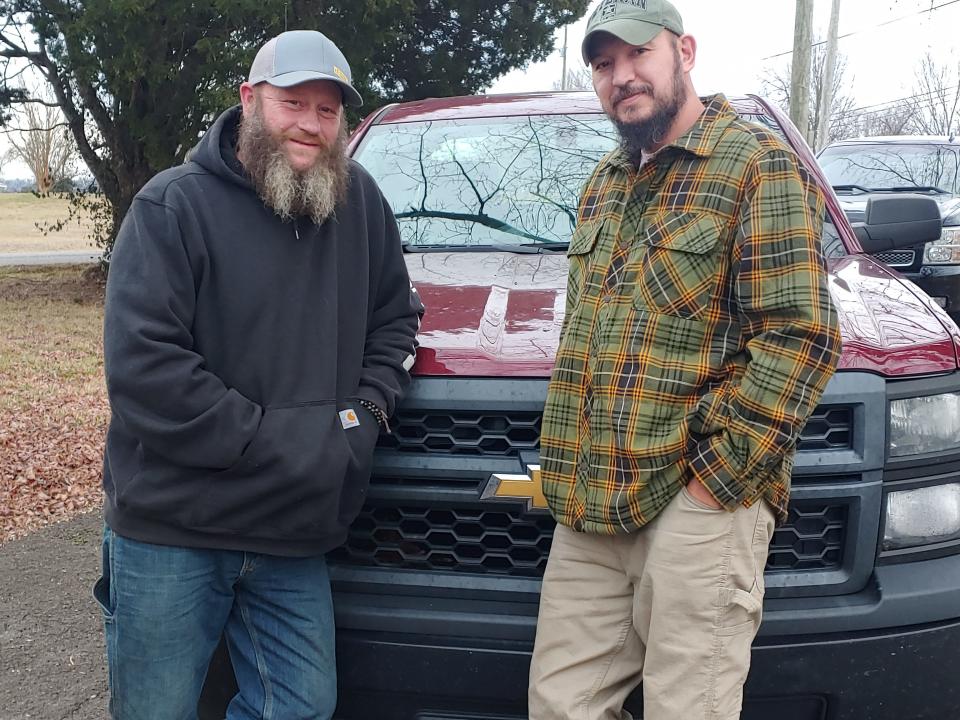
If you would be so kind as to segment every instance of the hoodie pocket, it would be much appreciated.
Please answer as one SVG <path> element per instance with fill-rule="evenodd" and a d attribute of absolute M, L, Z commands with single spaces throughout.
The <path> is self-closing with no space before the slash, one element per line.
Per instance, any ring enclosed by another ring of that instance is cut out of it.
<path fill-rule="evenodd" d="M 372 469 L 374 449 L 378 440 L 380 428 L 377 420 L 372 413 L 356 404 L 357 426 L 343 429 L 350 451 L 350 458 L 340 498 L 338 519 L 342 525 L 349 526 L 359 513 L 366 499 Z"/>
<path fill-rule="evenodd" d="M 265 407 L 258 432 L 239 460 L 231 467 L 206 479 L 206 487 L 190 514 L 189 526 L 207 531 L 236 533 L 248 536 L 285 537 L 318 537 L 338 530 L 341 494 L 354 455 L 334 401 Z"/>

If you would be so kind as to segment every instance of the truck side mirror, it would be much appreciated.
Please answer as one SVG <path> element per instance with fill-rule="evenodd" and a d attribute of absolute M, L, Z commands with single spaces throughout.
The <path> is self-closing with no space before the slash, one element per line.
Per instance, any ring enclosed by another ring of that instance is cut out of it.
<path fill-rule="evenodd" d="M 939 239 L 942 227 L 939 206 L 932 198 L 917 194 L 874 195 L 867 202 L 863 223 L 853 223 L 853 227 L 864 251 L 871 254 L 913 246 Z"/>

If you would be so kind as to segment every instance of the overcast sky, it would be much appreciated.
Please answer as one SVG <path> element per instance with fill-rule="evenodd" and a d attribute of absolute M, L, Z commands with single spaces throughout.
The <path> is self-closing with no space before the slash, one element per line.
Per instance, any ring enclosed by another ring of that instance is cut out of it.
<path fill-rule="evenodd" d="M 956 67 L 960 57 L 960 0 L 841 0 L 839 49 L 847 61 L 846 79 L 858 107 L 870 106 L 913 95 L 915 68 L 928 49 L 939 63 Z M 698 93 L 723 92 L 730 95 L 760 92 L 763 73 L 786 66 L 792 50 L 795 0 L 676 0 L 676 4 L 684 20 L 685 30 L 698 40 L 697 64 L 692 75 Z M 561 76 L 563 30 L 556 33 L 557 50 L 548 60 L 508 74 L 494 83 L 490 91 L 500 93 L 551 89 Z M 568 62 L 571 68 L 582 67 L 579 50 L 586 23 L 586 18 L 568 28 Z M 831 0 L 815 0 L 814 34 L 819 39 L 826 37 Z M 2 177 L 28 177 L 25 166 L 10 163 L 2 172 Z M 0 151 L 6 144 L 0 137 Z"/>
<path fill-rule="evenodd" d="M 939 62 L 956 64 L 960 56 L 960 0 L 840 0 L 839 50 L 847 59 L 846 80 L 853 85 L 851 94 L 861 107 L 913 95 L 914 70 L 928 48 Z M 694 36 L 698 42 L 697 62 L 692 79 L 699 94 L 722 92 L 729 94 L 759 93 L 763 72 L 786 66 L 792 49 L 795 12 L 795 0 L 675 0 L 675 4 L 683 18 L 685 31 Z M 551 89 L 561 77 L 563 30 L 556 33 L 557 51 L 546 61 L 506 75 L 494 84 L 490 92 L 508 92 Z M 583 68 L 579 50 L 586 24 L 586 17 L 568 29 L 568 64 L 574 68 Z M 825 39 L 829 21 L 831 0 L 815 0 L 814 38 Z M 593 0 L 591 10 L 600 2 Z"/>

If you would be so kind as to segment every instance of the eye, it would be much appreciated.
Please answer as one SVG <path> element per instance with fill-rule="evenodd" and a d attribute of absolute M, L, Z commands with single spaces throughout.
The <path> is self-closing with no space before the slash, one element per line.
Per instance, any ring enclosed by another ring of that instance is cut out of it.
<path fill-rule="evenodd" d="M 610 66 L 609 60 L 600 60 L 595 62 L 593 66 L 595 70 L 602 70 Z"/>
<path fill-rule="evenodd" d="M 294 108 L 299 108 L 303 104 L 299 100 L 293 99 L 288 99 L 283 102 L 287 105 Z"/>

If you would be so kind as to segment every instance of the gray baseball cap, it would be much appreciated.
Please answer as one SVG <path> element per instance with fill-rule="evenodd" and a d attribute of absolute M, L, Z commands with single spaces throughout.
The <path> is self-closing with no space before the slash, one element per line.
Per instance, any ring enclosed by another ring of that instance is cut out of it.
<path fill-rule="evenodd" d="M 584 62 L 588 67 L 591 63 L 592 50 L 591 45 L 598 32 L 607 32 L 632 45 L 639 46 L 649 42 L 665 29 L 669 30 L 678 36 L 684 34 L 681 16 L 673 5 L 666 0 L 604 0 L 589 18 L 581 49 Z"/>
<path fill-rule="evenodd" d="M 313 80 L 328 80 L 336 83 L 341 87 L 345 104 L 358 107 L 363 104 L 362 98 L 352 85 L 351 70 L 343 54 L 333 42 L 320 32 L 305 30 L 286 31 L 271 39 L 260 48 L 251 66 L 248 81 L 253 85 L 266 82 L 276 87 L 290 87 Z"/>

